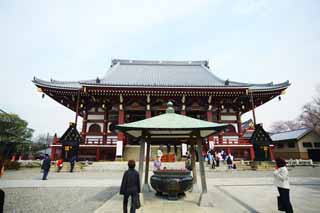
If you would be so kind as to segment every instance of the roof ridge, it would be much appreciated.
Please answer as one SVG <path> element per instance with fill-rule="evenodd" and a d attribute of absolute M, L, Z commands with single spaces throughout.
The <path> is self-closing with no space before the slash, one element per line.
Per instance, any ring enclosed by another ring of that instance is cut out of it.
<path fill-rule="evenodd" d="M 188 65 L 203 65 L 207 67 L 208 67 L 209 62 L 206 60 L 195 60 L 197 61 L 191 60 L 139 60 L 121 59 L 113 59 L 112 61 L 112 65 L 118 64 L 118 63 L 122 64 L 141 65 Z"/>

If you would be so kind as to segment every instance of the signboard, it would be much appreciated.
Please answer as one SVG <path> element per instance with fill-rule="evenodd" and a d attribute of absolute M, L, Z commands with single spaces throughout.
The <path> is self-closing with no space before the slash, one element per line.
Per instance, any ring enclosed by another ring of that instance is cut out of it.
<path fill-rule="evenodd" d="M 116 156 L 120 156 L 121 158 L 123 151 L 123 141 L 117 141 L 116 150 Z"/>

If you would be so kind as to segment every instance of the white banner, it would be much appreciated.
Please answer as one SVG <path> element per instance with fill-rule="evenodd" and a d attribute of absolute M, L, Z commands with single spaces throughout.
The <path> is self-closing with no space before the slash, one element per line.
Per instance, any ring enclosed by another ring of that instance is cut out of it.
<path fill-rule="evenodd" d="M 118 156 L 121 157 L 123 152 L 123 141 L 117 141 L 116 150 L 116 154 L 117 158 Z"/>
<path fill-rule="evenodd" d="M 210 149 L 214 149 L 214 141 L 209 141 L 209 147 Z"/>
<path fill-rule="evenodd" d="M 187 148 L 187 144 L 183 143 L 182 144 L 182 156 L 186 156 Z"/>

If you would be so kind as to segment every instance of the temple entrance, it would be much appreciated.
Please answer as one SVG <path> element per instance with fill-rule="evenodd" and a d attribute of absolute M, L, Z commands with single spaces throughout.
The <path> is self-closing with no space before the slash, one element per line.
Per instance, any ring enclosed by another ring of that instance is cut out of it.
<path fill-rule="evenodd" d="M 270 147 L 268 146 L 260 145 L 256 145 L 255 143 L 254 147 L 255 155 L 255 160 L 258 161 L 269 161 L 270 159 L 270 149 L 269 151 Z"/>

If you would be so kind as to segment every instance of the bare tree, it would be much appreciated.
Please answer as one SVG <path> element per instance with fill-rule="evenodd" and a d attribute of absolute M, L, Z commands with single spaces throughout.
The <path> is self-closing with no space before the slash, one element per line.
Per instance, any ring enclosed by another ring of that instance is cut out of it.
<path fill-rule="evenodd" d="M 300 114 L 300 118 L 304 126 L 314 129 L 316 132 L 320 134 L 320 85 L 318 85 L 316 90 L 317 90 L 316 98 L 315 96 L 312 101 L 308 103 L 303 106 L 303 111 L 301 115 Z"/>
<path fill-rule="evenodd" d="M 316 95 L 311 102 L 307 103 L 303 106 L 303 110 L 299 117 L 296 119 L 288 121 L 278 121 L 273 123 L 270 129 L 270 131 L 275 133 L 276 132 L 288 131 L 298 129 L 303 127 L 307 127 L 313 129 L 318 133 L 320 134 L 320 85 L 318 85 L 316 89 L 317 92 Z"/>
<path fill-rule="evenodd" d="M 305 127 L 304 123 L 298 120 L 292 120 L 288 121 L 278 121 L 273 123 L 270 128 L 270 131 L 273 133 L 288 131 L 298 129 L 304 127 Z"/>

